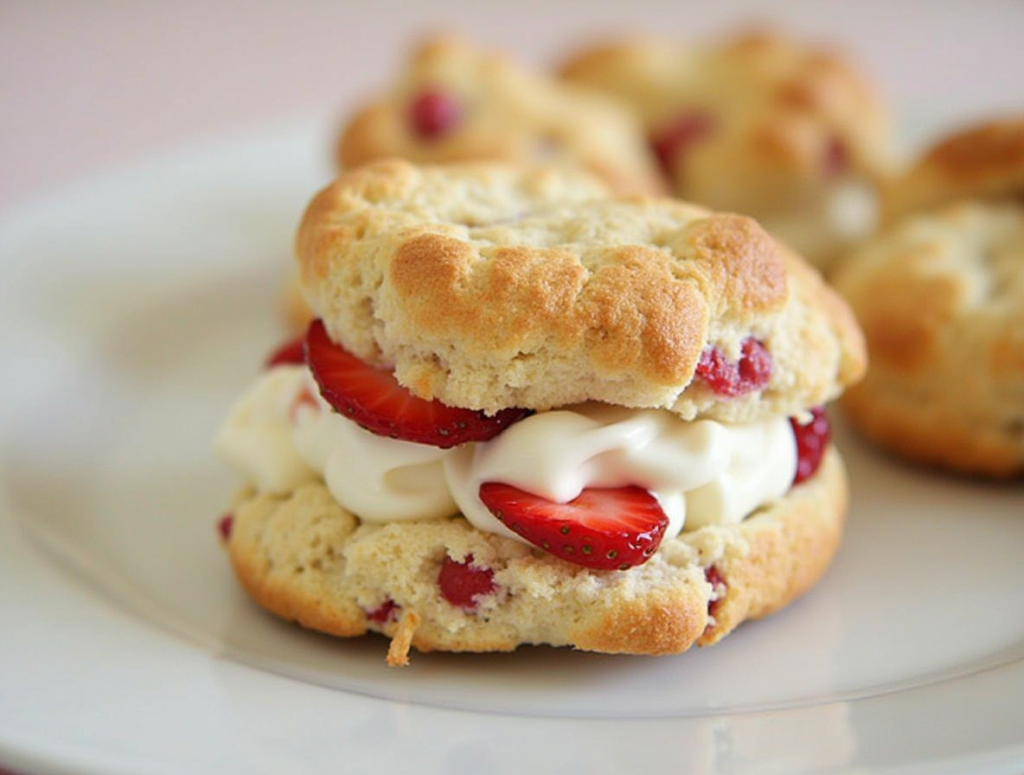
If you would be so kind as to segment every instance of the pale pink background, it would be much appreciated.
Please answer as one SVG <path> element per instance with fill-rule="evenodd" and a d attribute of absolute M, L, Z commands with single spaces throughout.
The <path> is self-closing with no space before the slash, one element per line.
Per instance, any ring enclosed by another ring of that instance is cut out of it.
<path fill-rule="evenodd" d="M 79 177 L 204 136 L 243 133 L 250 127 L 305 116 L 339 117 L 345 108 L 390 78 L 410 41 L 425 30 L 454 27 L 538 63 L 554 61 L 569 46 L 614 30 L 656 30 L 683 38 L 750 20 L 780 20 L 784 27 L 841 42 L 871 71 L 905 115 L 928 115 L 947 124 L 1024 106 L 1024 3 L 926 0 L 858 0 L 854 2 L 659 2 L 628 0 L 605 4 L 576 0 L 385 2 L 243 2 L 239 0 L 163 0 L 152 2 L 0 2 L 0 209 L 6 209 Z"/>

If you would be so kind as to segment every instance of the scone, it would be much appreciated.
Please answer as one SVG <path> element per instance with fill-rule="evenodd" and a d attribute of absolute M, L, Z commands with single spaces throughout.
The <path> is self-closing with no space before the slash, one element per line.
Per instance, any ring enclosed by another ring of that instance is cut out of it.
<path fill-rule="evenodd" d="M 653 147 L 678 196 L 713 208 L 737 211 L 756 217 L 767 229 L 824 267 L 853 242 L 873 231 L 877 206 L 876 187 L 889 171 L 890 135 L 887 114 L 874 87 L 854 67 L 832 53 L 774 33 L 756 33 L 713 43 L 685 46 L 652 39 L 628 40 L 582 51 L 562 66 L 566 80 L 596 87 L 633 105 L 643 118 Z"/>
<path fill-rule="evenodd" d="M 347 638 L 375 630 L 391 637 L 390 664 L 405 664 L 409 650 L 508 651 L 524 644 L 549 644 L 610 653 L 669 654 L 716 642 L 744 620 L 774 612 L 811 587 L 825 571 L 839 543 L 848 500 L 845 474 L 820 407 L 858 378 L 866 365 L 861 335 L 846 305 L 802 262 L 747 217 L 718 214 L 670 199 L 614 198 L 603 184 L 581 172 L 487 164 L 417 167 L 403 161 L 384 161 L 345 173 L 311 202 L 298 233 L 297 251 L 305 295 L 317 316 L 306 337 L 304 358 L 284 350 L 232 411 L 218 438 L 219 451 L 248 481 L 224 530 L 230 560 L 242 585 L 264 608 L 304 626 Z"/>
<path fill-rule="evenodd" d="M 590 88 L 561 82 L 556 78 L 526 69 L 500 54 L 479 48 L 460 38 L 448 36 L 432 38 L 414 51 L 401 77 L 383 96 L 357 113 L 344 128 L 336 155 L 342 169 L 389 157 L 400 157 L 419 163 L 443 163 L 490 160 L 529 164 L 580 166 L 601 178 L 618 194 L 659 194 L 664 188 L 655 161 L 647 149 L 641 123 L 629 108 Z"/>
<path fill-rule="evenodd" d="M 850 256 L 837 272 L 836 284 L 849 301 L 864 327 L 872 364 L 866 379 L 843 398 L 849 418 L 871 439 L 910 459 L 965 473 L 1007 478 L 1024 474 L 1024 119 L 987 124 L 949 137 L 925 153 L 893 186 L 886 196 L 888 229 Z"/>

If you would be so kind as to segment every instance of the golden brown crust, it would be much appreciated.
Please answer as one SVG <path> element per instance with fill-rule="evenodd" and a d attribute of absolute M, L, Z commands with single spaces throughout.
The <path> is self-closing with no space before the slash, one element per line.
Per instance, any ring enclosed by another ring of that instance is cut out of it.
<path fill-rule="evenodd" d="M 632 105 L 641 114 L 651 137 L 662 137 L 684 117 L 699 117 L 706 129 L 669 162 L 674 191 L 680 197 L 716 208 L 751 214 L 814 261 L 822 264 L 871 227 L 853 225 L 836 204 L 852 195 L 870 198 L 876 185 L 891 173 L 889 127 L 885 110 L 875 88 L 844 59 L 830 52 L 772 32 L 755 32 L 705 45 L 684 46 L 654 39 L 634 38 L 582 51 L 561 68 L 562 75 L 571 82 L 596 87 Z"/>
<path fill-rule="evenodd" d="M 415 162 L 436 164 L 475 161 L 499 161 L 521 164 L 562 164 L 584 168 L 603 179 L 613 190 L 621 194 L 660 193 L 665 189 L 646 144 L 640 122 L 626 106 L 590 90 L 522 69 L 504 56 L 477 48 L 464 40 L 449 35 L 430 39 L 413 54 L 405 71 L 386 96 L 360 110 L 345 127 L 338 144 L 337 157 L 340 167 L 349 168 L 384 158 L 401 157 Z M 409 105 L 416 95 L 427 90 L 444 93 L 464 107 L 452 130 L 427 138 L 418 136 L 409 122 Z"/>
<path fill-rule="evenodd" d="M 844 409 L 867 436 L 909 459 L 968 473 L 1005 477 L 1024 474 L 1024 264 L 1020 259 L 1024 246 L 1024 208 L 1019 204 L 958 203 L 908 218 L 854 253 L 835 276 L 838 289 L 847 296 L 864 329 L 873 366 L 864 381 L 844 396 Z"/>
<path fill-rule="evenodd" d="M 513 405 L 542 409 L 590 400 L 671 408 L 686 419 L 701 415 L 732 421 L 798 412 L 835 396 L 864 369 L 864 352 L 858 329 L 843 302 L 800 259 L 774 242 L 755 222 L 742 216 L 714 214 L 674 200 L 611 198 L 587 177 L 556 170 L 529 170 L 483 164 L 429 168 L 388 160 L 347 173 L 313 200 L 299 230 L 297 250 L 306 297 L 334 340 L 367 361 L 394 367 L 398 380 L 419 396 L 491 412 Z M 752 335 L 765 343 L 774 358 L 773 378 L 765 390 L 738 399 L 723 399 L 692 378 L 701 352 L 711 342 L 736 359 L 742 341 Z"/>
<path fill-rule="evenodd" d="M 869 385 L 863 390 L 853 389 L 842 399 L 842 407 L 849 418 L 866 437 L 907 460 L 960 473 L 1002 479 L 1018 477 L 1024 474 L 1024 421 L 1011 422 L 1003 426 L 982 425 L 972 419 L 946 413 L 927 405 L 922 408 L 898 394 L 890 396 L 873 394 Z"/>
<path fill-rule="evenodd" d="M 392 638 L 388 664 L 405 664 L 410 646 L 420 651 L 510 651 L 524 644 L 548 644 L 601 652 L 661 655 L 683 652 L 695 643 L 714 643 L 746 619 L 772 613 L 812 586 L 825 571 L 838 546 L 847 507 L 846 478 L 838 452 L 830 450 L 817 474 L 781 500 L 738 525 L 701 528 L 666 542 L 650 562 L 628 571 L 593 571 L 563 562 L 519 542 L 474 530 L 462 518 L 373 526 L 363 524 L 335 503 L 322 484 L 305 485 L 290 496 L 248 496 L 236 503 L 228 553 L 242 585 L 259 604 L 279 616 L 309 628 L 346 638 L 377 630 Z M 466 612 L 442 599 L 436 579 L 445 557 L 492 569 L 496 591 L 477 598 L 478 610 Z M 714 566 L 725 581 L 712 619 L 707 615 L 714 591 L 705 578 L 705 568 Z M 388 622 L 375 621 L 366 615 L 387 600 L 394 602 L 396 615 Z"/>
<path fill-rule="evenodd" d="M 1004 119 L 972 127 L 947 136 L 925 152 L 906 173 L 894 181 L 886 192 L 885 214 L 887 222 L 893 222 L 909 213 L 961 199 L 1005 199 L 1021 201 L 1024 196 L 1024 117 Z"/>

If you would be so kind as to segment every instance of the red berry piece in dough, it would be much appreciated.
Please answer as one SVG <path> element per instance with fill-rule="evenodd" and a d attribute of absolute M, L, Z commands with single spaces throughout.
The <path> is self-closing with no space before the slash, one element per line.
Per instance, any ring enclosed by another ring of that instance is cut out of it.
<path fill-rule="evenodd" d="M 843 140 L 837 137 L 833 137 L 826 146 L 823 162 L 824 171 L 827 176 L 836 176 L 846 171 L 849 164 L 849 152 L 846 145 Z"/>
<path fill-rule="evenodd" d="M 789 418 L 796 439 L 798 458 L 797 470 L 793 481 L 794 485 L 801 483 L 810 477 L 817 471 L 831 438 L 831 427 L 822 407 L 817 407 L 811 410 L 812 418 L 807 424 L 800 424 L 793 418 Z"/>
<path fill-rule="evenodd" d="M 233 514 L 227 513 L 220 518 L 217 524 L 217 529 L 221 539 L 225 541 L 229 539 L 232 531 L 233 523 Z"/>
<path fill-rule="evenodd" d="M 670 177 L 674 177 L 678 162 L 695 144 L 713 135 L 716 123 L 711 115 L 699 112 L 691 112 L 683 114 L 651 137 L 650 143 L 664 173 Z"/>
<path fill-rule="evenodd" d="M 461 120 L 462 108 L 459 102 L 450 94 L 437 89 L 428 89 L 417 94 L 409 103 L 408 118 L 413 131 L 421 138 L 427 140 L 435 139 L 455 128 Z"/>
<path fill-rule="evenodd" d="M 534 545 L 566 561 L 587 567 L 608 570 L 624 570 L 645 562 L 655 553 L 663 538 L 669 521 L 657 500 L 645 489 L 635 486 L 615 488 L 587 488 L 574 500 L 563 504 L 548 500 L 503 483 L 489 482 L 480 485 L 479 498 L 505 526 Z"/>
<path fill-rule="evenodd" d="M 281 365 L 300 365 L 304 363 L 304 346 L 305 336 L 300 336 L 292 340 L 285 342 L 272 352 L 265 361 L 265 368 L 271 368 Z"/>
<path fill-rule="evenodd" d="M 496 589 L 493 579 L 493 573 L 489 568 L 473 566 L 473 555 L 467 555 L 464 562 L 459 562 L 446 555 L 438 576 L 438 583 L 442 596 L 450 603 L 467 611 L 474 611 L 477 606 L 477 597 L 489 594 Z"/>
<path fill-rule="evenodd" d="M 445 448 L 449 448 L 470 441 L 484 441 L 495 437 L 511 424 L 529 414 L 528 409 L 507 409 L 490 416 L 478 411 L 447 406 L 441 402 L 420 399 L 399 384 L 391 372 L 375 368 L 363 362 L 329 339 L 322 323 L 318 320 L 311 324 L 306 341 L 306 357 L 322 396 L 339 413 L 377 435 Z"/>
<path fill-rule="evenodd" d="M 726 583 L 717 566 L 712 565 L 704 569 L 707 582 L 712 585 L 713 591 L 713 599 L 709 600 L 708 609 L 709 616 L 714 616 L 716 611 L 724 598 Z"/>
<path fill-rule="evenodd" d="M 730 362 L 718 346 L 714 345 L 707 347 L 702 353 L 696 371 L 697 376 L 703 379 L 716 394 L 727 397 L 735 397 L 759 390 L 766 386 L 771 377 L 773 366 L 771 355 L 759 340 L 749 337 L 741 344 L 741 356 L 738 362 Z"/>
<path fill-rule="evenodd" d="M 386 598 L 379 606 L 369 609 L 364 610 L 366 617 L 370 620 L 382 624 L 392 621 L 396 618 L 399 607 L 391 598 Z"/>

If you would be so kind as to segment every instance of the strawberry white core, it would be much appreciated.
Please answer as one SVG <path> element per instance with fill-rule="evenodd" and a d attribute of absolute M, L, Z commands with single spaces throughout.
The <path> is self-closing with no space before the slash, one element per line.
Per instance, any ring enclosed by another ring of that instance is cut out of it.
<path fill-rule="evenodd" d="M 797 466 L 796 444 L 789 422 L 783 417 L 752 423 L 729 425 L 708 420 L 687 422 L 664 410 L 627 408 L 591 403 L 533 415 L 517 422 L 490 441 L 468 443 L 445 449 L 374 435 L 334 411 L 321 399 L 306 366 L 281 365 L 268 370 L 234 408 L 216 440 L 219 453 L 260 491 L 286 493 L 305 482 L 321 478 L 338 502 L 367 522 L 384 522 L 445 517 L 461 512 L 477 529 L 517 539 L 479 499 L 480 484 L 490 481 L 502 482 L 554 501 L 569 502 L 585 488 L 636 485 L 651 491 L 669 519 L 666 539 L 678 534 L 682 529 L 738 522 L 755 510 L 783 496 L 791 486 Z"/>

